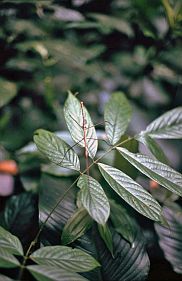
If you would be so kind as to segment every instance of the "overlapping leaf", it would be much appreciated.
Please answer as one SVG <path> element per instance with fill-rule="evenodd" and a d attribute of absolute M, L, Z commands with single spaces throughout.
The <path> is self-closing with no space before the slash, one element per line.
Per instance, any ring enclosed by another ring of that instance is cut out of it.
<path fill-rule="evenodd" d="M 126 159 L 139 170 L 147 176 L 157 182 L 161 185 L 165 187 L 172 192 L 178 194 L 176 195 L 182 196 L 182 175 L 168 166 L 156 160 L 155 160 L 148 156 L 141 154 L 137 153 L 137 154 L 132 153 L 127 150 L 123 148 L 117 148 L 117 149 L 125 159 Z"/>
<path fill-rule="evenodd" d="M 143 215 L 155 221 L 160 221 L 161 219 L 161 207 L 155 199 L 140 185 L 131 178 L 125 174 L 121 171 L 113 167 L 100 163 L 98 163 L 101 173 L 105 179 L 114 191 L 124 200 L 136 210 Z"/>
<path fill-rule="evenodd" d="M 40 129 L 35 132 L 34 137 L 34 141 L 40 151 L 41 152 L 51 161 L 56 164 L 66 168 L 77 170 L 79 171 L 80 169 L 79 159 L 77 155 L 71 147 L 64 141 L 55 135 L 55 134 L 45 130 L 41 129 Z"/>
<path fill-rule="evenodd" d="M 0 248 L 0 267 L 7 268 L 13 268 L 19 266 L 20 264 L 19 262 L 13 255 L 3 248 Z"/>
<path fill-rule="evenodd" d="M 177 204 L 173 203 L 172 203 L 168 206 L 164 206 L 163 211 L 166 219 L 167 219 L 169 226 L 168 228 L 158 224 L 155 224 L 155 229 L 159 237 L 159 244 L 163 251 L 166 259 L 170 262 L 175 272 L 182 274 L 182 221 L 182 209 Z"/>
<path fill-rule="evenodd" d="M 155 120 L 148 126 L 147 126 L 146 130 L 141 133 L 142 134 L 147 134 L 154 138 L 173 139 L 178 139 L 182 138 L 182 107 L 178 107 L 165 113 L 161 116 Z"/>
<path fill-rule="evenodd" d="M 121 92 L 117 92 L 113 94 L 108 102 L 105 107 L 104 116 L 106 133 L 108 137 L 110 143 L 113 145 L 117 143 L 125 132 L 130 121 L 131 117 L 131 107 L 127 99 L 123 93 Z"/>
<path fill-rule="evenodd" d="M 112 235 L 110 230 L 107 224 L 103 225 L 98 224 L 98 229 L 101 237 L 105 243 L 106 246 L 110 252 L 113 258 L 113 244 Z"/>
<path fill-rule="evenodd" d="M 78 183 L 77 184 L 81 189 L 80 195 L 80 199 L 83 205 L 87 210 L 91 217 L 97 222 L 101 224 L 105 224 L 109 216 L 110 212 L 110 207 L 109 202 L 105 193 L 101 186 L 95 179 L 91 177 L 86 175 L 82 175 L 79 179 Z"/>
<path fill-rule="evenodd" d="M 86 128 L 85 132 L 86 138 L 86 148 L 90 157 L 93 158 L 95 157 L 97 151 L 98 143 L 96 132 L 90 116 L 86 108 L 85 109 L 84 105 L 82 109 L 81 104 L 77 98 L 70 92 L 69 91 L 68 97 L 65 103 L 64 110 L 64 114 L 67 125 L 71 135 L 74 141 L 79 145 L 83 147 L 85 147 L 84 136 L 84 131 L 83 127 L 84 123 Z M 83 118 L 84 120 L 86 122 L 83 122 Z"/>
<path fill-rule="evenodd" d="M 73 249 L 69 247 L 65 246 L 48 246 L 39 249 L 30 256 L 32 260 L 41 265 L 45 265 L 52 266 L 57 268 L 61 268 L 70 272 L 84 272 L 89 271 L 99 266 L 99 263 L 91 256 L 83 251 L 82 251 L 78 249 Z"/>
<path fill-rule="evenodd" d="M 23 249 L 20 241 L 17 237 L 13 235 L 2 227 L 0 225 L 0 247 L 2 251 L 4 251 L 3 250 L 12 254 L 21 255 L 23 255 Z"/>

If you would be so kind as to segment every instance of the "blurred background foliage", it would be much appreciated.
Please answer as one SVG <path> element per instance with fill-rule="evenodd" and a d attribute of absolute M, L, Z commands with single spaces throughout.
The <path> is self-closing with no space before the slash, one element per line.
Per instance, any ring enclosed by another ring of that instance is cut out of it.
<path fill-rule="evenodd" d="M 152 120 L 166 111 L 182 104 L 182 94 L 181 90 L 182 78 L 182 4 L 181 0 L 99 0 L 0 0 L 0 7 L 0 160 L 13 159 L 19 162 L 20 176 L 15 177 L 15 194 L 23 190 L 30 191 L 35 191 L 38 185 L 40 164 L 43 160 L 35 152 L 26 154 L 22 147 L 32 141 L 33 132 L 40 127 L 53 131 L 63 131 L 61 136 L 67 141 L 66 128 L 62 112 L 67 90 L 74 92 L 79 92 L 79 99 L 83 100 L 89 110 L 95 124 L 103 121 L 103 107 L 113 91 L 121 91 L 126 94 L 133 107 L 133 117 L 128 133 L 133 134 L 143 129 Z M 181 148 L 180 141 L 160 141 L 169 160 L 170 165 L 179 171 L 182 167 L 182 160 L 180 156 Z M 59 167 L 49 166 L 46 161 L 42 167 L 43 172 L 51 174 L 65 176 L 66 172 Z M 1 179 L 1 185 L 0 196 L 9 192 L 1 189 L 9 182 L 10 187 L 13 180 L 2 174 Z M 20 206 L 16 197 L 12 197 L 8 204 L 19 211 Z M 145 235 L 148 236 L 149 246 L 153 245 L 154 235 L 146 228 Z M 160 256 L 162 252 L 151 247 L 150 251 L 152 257 Z M 168 272 L 169 279 L 160 280 L 181 280 L 173 274 Z M 24 200 L 25 206 L 31 206 L 31 202 L 35 201 L 31 196 L 28 200 Z M 168 266 L 161 261 L 160 267 L 163 273 Z M 154 196 L 160 200 L 162 195 L 153 189 Z M 5 204 L 4 200 L 0 199 L 0 209 L 2 210 Z M 30 220 L 35 217 L 34 210 L 29 212 Z M 150 186 L 146 179 L 140 179 L 146 186 Z M 16 230 L 16 223 L 12 222 L 10 227 Z M 25 227 L 24 234 L 30 229 L 30 225 Z M 29 242 L 35 233 L 30 233 Z M 155 267 L 155 258 L 151 265 Z M 27 151 L 31 152 L 31 145 Z M 152 266 L 152 271 L 157 271 Z M 97 128 L 102 130 L 103 126 Z"/>

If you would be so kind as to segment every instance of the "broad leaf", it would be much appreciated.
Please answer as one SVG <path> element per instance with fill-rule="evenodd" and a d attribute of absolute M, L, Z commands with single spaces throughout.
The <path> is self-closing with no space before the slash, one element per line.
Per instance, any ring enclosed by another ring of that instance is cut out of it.
<path fill-rule="evenodd" d="M 23 249 L 20 241 L 17 237 L 13 235 L 2 227 L 0 225 L 0 249 L 3 251 L 8 252 L 12 254 L 21 255 L 23 255 Z"/>
<path fill-rule="evenodd" d="M 12 268 L 16 267 L 20 265 L 19 261 L 8 251 L 3 248 L 0 248 L 0 267 L 7 268 Z"/>
<path fill-rule="evenodd" d="M 83 205 L 94 220 L 100 224 L 105 224 L 109 216 L 110 212 L 110 207 L 108 199 L 104 191 L 101 186 L 95 179 L 91 177 L 86 175 L 82 175 L 79 179 L 78 183 L 77 184 L 81 189 L 80 195 L 80 199 Z"/>
<path fill-rule="evenodd" d="M 0 108 L 5 105 L 9 102 L 11 101 L 11 99 L 15 97 L 17 93 L 17 89 L 16 84 L 6 80 L 2 79 L 0 79 Z"/>
<path fill-rule="evenodd" d="M 144 136 L 139 136 L 138 140 L 144 144 L 150 151 L 155 157 L 158 160 L 165 164 L 168 164 L 169 162 L 166 156 L 161 148 L 157 142 L 152 138 L 148 135 L 142 135 Z"/>
<path fill-rule="evenodd" d="M 168 166 L 162 163 L 157 160 L 155 160 L 148 156 L 141 154 L 134 154 L 123 148 L 117 148 L 117 149 L 125 159 L 126 159 L 139 170 L 147 176 L 157 182 L 161 185 L 165 187 L 172 192 L 178 194 L 176 195 L 182 196 L 182 175 Z"/>
<path fill-rule="evenodd" d="M 112 256 L 113 257 L 114 257 L 113 254 L 113 246 L 112 235 L 109 228 L 107 224 L 103 225 L 98 224 L 98 229 L 101 236 L 101 237 L 105 243 L 106 246 L 110 252 Z"/>
<path fill-rule="evenodd" d="M 121 92 L 115 92 L 111 97 L 107 104 L 106 104 L 104 113 L 105 127 L 106 133 L 110 143 L 113 145 L 117 143 L 125 132 L 131 119 L 131 108 L 129 103 L 127 99 L 123 93 Z"/>
<path fill-rule="evenodd" d="M 147 127 L 145 131 L 141 132 L 141 134 L 147 134 L 154 138 L 173 139 L 178 139 L 182 138 L 182 107 L 178 107 L 165 113 L 161 116 L 155 120 L 148 126 Z"/>
<path fill-rule="evenodd" d="M 84 136 L 84 130 L 85 134 L 86 148 L 90 157 L 93 158 L 95 157 L 97 151 L 98 143 L 96 132 L 90 116 L 87 110 L 84 106 L 82 107 L 81 108 L 81 104 L 77 98 L 70 92 L 69 91 L 68 97 L 65 103 L 64 110 L 64 114 L 67 126 L 74 141 L 79 145 L 83 147 L 85 147 Z M 83 128 L 84 124 L 85 126 L 85 130 Z"/>
<path fill-rule="evenodd" d="M 113 167 L 100 163 L 98 163 L 101 173 L 105 179 L 114 191 L 124 200 L 136 210 L 143 215 L 155 221 L 160 221 L 161 219 L 161 207 L 155 199 L 140 185 L 131 178 L 125 174 L 121 171 Z"/>
<path fill-rule="evenodd" d="M 160 224 L 155 224 L 155 229 L 159 237 L 159 244 L 163 251 L 166 259 L 170 262 L 175 272 L 182 274 L 182 221 L 182 208 L 180 208 L 176 203 L 172 203 L 168 206 L 164 206 L 163 211 L 169 225 L 169 228 L 159 225 Z"/>
<path fill-rule="evenodd" d="M 41 281 L 87 281 L 89 280 L 76 273 L 66 271 L 62 269 L 57 268 L 43 265 L 31 265 L 33 266 L 28 266 L 27 268 L 35 278 L 36 280 Z"/>
<path fill-rule="evenodd" d="M 39 249 L 30 256 L 30 258 L 40 265 L 45 265 L 52 266 L 57 268 L 61 268 L 67 271 L 72 272 L 84 272 L 89 271 L 95 268 L 96 267 L 100 266 L 98 262 L 91 256 L 85 252 L 78 249 L 72 249 L 71 247 L 63 246 L 48 246 Z"/>
<path fill-rule="evenodd" d="M 0 274 L 0 281 L 14 281 L 16 279 L 12 279 L 7 276 Z"/>
<path fill-rule="evenodd" d="M 136 229 L 135 222 L 124 207 L 120 204 L 115 203 L 115 201 L 110 199 L 111 213 L 110 217 L 115 230 L 120 234 L 124 237 L 123 238 L 130 242 L 132 246 L 135 237 Z"/>
<path fill-rule="evenodd" d="M 93 222 L 93 221 L 86 210 L 84 208 L 80 208 L 76 210 L 76 211 L 69 219 L 63 229 L 62 236 L 61 235 L 62 244 L 65 245 L 66 245 L 74 241 L 80 237 L 92 226 Z"/>
<path fill-rule="evenodd" d="M 41 129 L 40 129 L 35 132 L 34 137 L 34 141 L 36 144 L 41 153 L 43 153 L 48 159 L 54 163 L 63 167 L 80 171 L 80 166 L 79 159 L 77 155 L 71 147 L 64 141 L 55 135 L 55 134 L 45 130 Z"/>

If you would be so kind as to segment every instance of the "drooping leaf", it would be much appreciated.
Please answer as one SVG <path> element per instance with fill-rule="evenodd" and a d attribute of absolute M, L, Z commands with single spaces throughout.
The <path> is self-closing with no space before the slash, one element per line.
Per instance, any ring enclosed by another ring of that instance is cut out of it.
<path fill-rule="evenodd" d="M 91 256 L 85 252 L 78 249 L 72 249 L 71 247 L 63 246 L 48 246 L 39 249 L 36 251 L 30 256 L 32 260 L 41 265 L 45 265 L 52 266 L 57 268 L 61 268 L 67 271 L 72 272 L 84 272 L 89 271 L 101 265 Z"/>
<path fill-rule="evenodd" d="M 1 220 L 3 227 L 15 235 L 18 236 L 21 241 L 24 245 L 28 245 L 34 238 L 36 234 L 38 226 L 38 219 L 37 200 L 36 195 L 35 195 L 31 193 L 28 192 L 24 193 L 20 193 L 22 194 L 12 196 L 7 202 L 6 205 L 4 212 L 2 214 L 2 220 Z"/>
<path fill-rule="evenodd" d="M 16 267 L 20 265 L 19 260 L 18 262 L 17 258 L 14 257 L 10 252 L 3 248 L 0 248 L 0 267 L 5 268 L 12 268 Z"/>
<path fill-rule="evenodd" d="M 80 199 L 83 205 L 94 220 L 100 224 L 105 224 L 109 216 L 110 212 L 110 207 L 108 199 L 104 191 L 101 186 L 95 179 L 91 177 L 86 175 L 82 175 L 79 179 L 78 183 L 76 184 L 81 188 L 80 195 Z"/>
<path fill-rule="evenodd" d="M 23 250 L 22 245 L 20 241 L 17 237 L 13 235 L 2 227 L 0 225 L 0 249 L 5 252 L 18 255 L 23 255 Z"/>
<path fill-rule="evenodd" d="M 40 129 L 35 132 L 34 137 L 34 141 L 36 144 L 39 150 L 51 161 L 56 164 L 66 168 L 73 169 L 78 171 L 80 170 L 80 166 L 79 159 L 77 155 L 69 145 L 64 141 L 55 135 L 55 134 L 45 130 L 41 129 Z"/>
<path fill-rule="evenodd" d="M 139 136 L 139 141 L 143 143 L 150 151 L 155 157 L 158 160 L 165 164 L 168 164 L 169 162 L 167 158 L 162 149 L 156 141 L 148 135 L 142 135 L 144 136 Z"/>
<path fill-rule="evenodd" d="M 143 215 L 155 221 L 160 221 L 161 219 L 161 207 L 155 199 L 140 185 L 131 178 L 125 174 L 121 171 L 113 167 L 100 163 L 98 163 L 99 168 L 101 173 L 112 189 L 124 200 L 136 210 Z"/>
<path fill-rule="evenodd" d="M 117 148 L 117 149 L 125 159 L 126 159 L 139 170 L 147 176 L 177 195 L 182 196 L 182 175 L 173 169 L 157 160 L 155 160 L 148 156 L 141 154 L 137 153 L 137 154 L 132 153 L 127 150 L 123 148 Z"/>
<path fill-rule="evenodd" d="M 170 262 L 175 272 L 182 274 L 182 262 L 181 264 L 182 258 L 182 208 L 181 208 L 175 203 L 171 203 L 167 206 L 163 206 L 163 211 L 164 215 L 167 220 L 169 227 L 167 227 L 160 225 L 156 223 L 155 225 L 155 229 L 159 237 L 159 244 L 163 251 L 166 259 Z"/>
<path fill-rule="evenodd" d="M 10 100 L 16 96 L 17 92 L 17 88 L 15 83 L 2 79 L 0 79 L 0 108 L 5 105 L 9 102 L 10 102 Z"/>
<path fill-rule="evenodd" d="M 111 212 L 111 213 L 110 217 L 115 230 L 116 230 L 116 232 L 122 235 L 124 239 L 131 243 L 132 246 L 135 237 L 136 229 L 135 223 L 133 219 L 129 214 L 126 209 L 121 204 L 117 204 L 114 200 L 110 200 Z"/>
<path fill-rule="evenodd" d="M 123 134 L 124 134 L 131 119 L 131 107 L 127 99 L 123 93 L 121 92 L 117 92 L 113 94 L 108 102 L 105 107 L 104 116 L 106 133 L 110 143 L 113 145 L 117 143 L 120 139 Z"/>
<path fill-rule="evenodd" d="M 105 243 L 106 246 L 110 252 L 113 258 L 113 246 L 112 235 L 108 226 L 107 223 L 104 225 L 102 225 L 98 224 L 98 229 L 101 236 L 101 237 Z"/>
<path fill-rule="evenodd" d="M 63 269 L 42 265 L 30 265 L 32 266 L 28 266 L 27 268 L 35 278 L 36 280 L 41 281 L 87 281 L 89 280 L 76 273 L 63 270 Z"/>
<path fill-rule="evenodd" d="M 171 139 L 178 139 L 182 138 L 182 107 L 178 107 L 165 113 L 161 116 L 155 120 L 149 125 L 147 127 L 145 131 L 141 132 L 141 134 L 147 134 L 154 138 Z"/>
<path fill-rule="evenodd" d="M 93 221 L 86 210 L 84 208 L 80 208 L 75 211 L 75 212 L 69 219 L 63 229 L 62 236 L 61 235 L 62 244 L 65 245 L 66 245 L 74 241 L 80 237 L 92 226 L 93 222 Z"/>
<path fill-rule="evenodd" d="M 83 147 L 85 147 L 84 136 L 84 131 L 83 126 L 85 123 L 85 128 L 86 148 L 90 157 L 93 158 L 95 157 L 97 151 L 98 143 L 96 132 L 90 116 L 87 110 L 84 106 L 82 107 L 81 108 L 81 104 L 77 98 L 70 92 L 69 91 L 68 97 L 65 103 L 64 110 L 64 114 L 67 126 L 74 141 L 79 145 Z M 84 123 L 83 121 L 84 118 Z"/>

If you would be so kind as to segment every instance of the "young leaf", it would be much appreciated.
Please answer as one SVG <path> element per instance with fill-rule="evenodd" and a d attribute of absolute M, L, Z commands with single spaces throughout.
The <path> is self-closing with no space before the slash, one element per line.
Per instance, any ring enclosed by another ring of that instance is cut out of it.
<path fill-rule="evenodd" d="M 121 92 L 115 92 L 111 97 L 108 103 L 106 104 L 104 113 L 105 127 L 106 133 L 108 137 L 109 141 L 112 145 L 116 144 L 120 139 L 123 134 L 124 134 L 131 119 L 131 108 L 129 103 L 127 99 L 123 93 Z"/>
<path fill-rule="evenodd" d="M 110 217 L 115 230 L 124 237 L 127 241 L 131 243 L 132 247 L 135 236 L 136 229 L 134 220 L 132 218 L 128 213 L 126 209 L 120 204 L 120 205 L 114 202 L 116 201 L 110 199 L 111 213 Z"/>
<path fill-rule="evenodd" d="M 36 131 L 35 132 L 34 137 L 34 141 L 41 153 L 42 153 L 51 161 L 56 164 L 66 168 L 73 169 L 78 171 L 80 170 L 80 166 L 79 159 L 77 155 L 66 142 L 61 139 L 54 134 L 46 130 L 40 129 Z"/>
<path fill-rule="evenodd" d="M 35 278 L 36 280 L 41 281 L 87 281 L 89 280 L 76 273 L 65 271 L 65 270 L 49 266 L 41 265 L 30 265 L 32 266 L 28 266 L 27 268 Z"/>
<path fill-rule="evenodd" d="M 136 210 L 143 215 L 155 221 L 160 221 L 161 219 L 161 207 L 155 199 L 141 186 L 131 178 L 119 170 L 110 166 L 100 163 L 98 163 L 100 171 L 103 176 L 108 183 L 115 192 L 124 200 Z"/>
<path fill-rule="evenodd" d="M 16 267 L 20 265 L 19 261 L 10 253 L 6 250 L 5 250 L 2 248 L 0 248 L 0 267 L 7 268 L 12 268 Z"/>
<path fill-rule="evenodd" d="M 87 211 L 83 208 L 80 208 L 76 210 L 76 211 L 69 219 L 63 229 L 62 236 L 61 235 L 62 244 L 65 245 L 66 245 L 74 241 L 83 235 L 92 225 L 93 221 L 91 217 L 89 215 Z"/>
<path fill-rule="evenodd" d="M 85 252 L 78 249 L 73 249 L 69 247 L 63 246 L 48 246 L 39 249 L 36 251 L 30 256 L 32 260 L 41 265 L 45 265 L 52 266 L 57 268 L 61 268 L 70 272 L 84 272 L 89 271 L 101 265 L 91 256 Z"/>
<path fill-rule="evenodd" d="M 174 193 L 180 196 L 182 196 L 182 175 L 168 166 L 162 163 L 157 160 L 155 160 L 148 156 L 137 153 L 137 154 L 132 153 L 127 150 L 123 148 L 117 148 L 117 149 L 125 159 L 126 159 L 139 170 L 144 174 L 169 190 Z"/>
<path fill-rule="evenodd" d="M 144 136 L 139 136 L 138 140 L 144 144 L 150 151 L 155 157 L 158 160 L 165 164 L 169 164 L 167 163 L 169 162 L 166 156 L 161 148 L 157 142 L 152 138 L 148 135 L 142 135 Z"/>
<path fill-rule="evenodd" d="M 113 254 L 113 246 L 112 235 L 109 228 L 107 224 L 103 225 L 98 224 L 98 229 L 102 239 L 103 239 L 106 245 L 106 246 L 110 252 L 112 256 L 113 257 L 114 257 Z"/>
<path fill-rule="evenodd" d="M 98 143 L 96 132 L 90 116 L 86 108 L 85 109 L 84 105 L 82 109 L 81 104 L 77 98 L 70 92 L 69 91 L 68 97 L 65 103 L 64 110 L 64 114 L 67 126 L 74 141 L 80 145 L 81 147 L 85 147 L 84 136 L 84 131 L 83 126 L 85 122 L 86 127 L 86 140 L 88 155 L 92 158 L 96 157 L 95 156 L 97 151 Z M 84 117 L 85 121 L 84 123 L 83 120 Z"/>
<path fill-rule="evenodd" d="M 82 175 L 79 179 L 78 183 L 77 184 L 81 189 L 80 195 L 80 199 L 83 205 L 94 220 L 100 224 L 105 224 L 109 216 L 110 212 L 110 207 L 108 199 L 104 191 L 101 186 L 96 180 L 91 177 L 86 175 Z"/>
<path fill-rule="evenodd" d="M 12 254 L 21 255 L 23 255 L 23 250 L 22 245 L 20 241 L 17 237 L 13 235 L 2 227 L 0 225 L 0 244 L 1 250 L 3 250 Z"/>
<path fill-rule="evenodd" d="M 161 116 L 155 120 L 149 125 L 147 126 L 146 130 L 140 133 L 141 135 L 146 134 L 150 135 L 150 136 L 155 138 L 170 139 L 178 139 L 182 138 L 182 107 L 178 107 L 165 113 Z"/>

